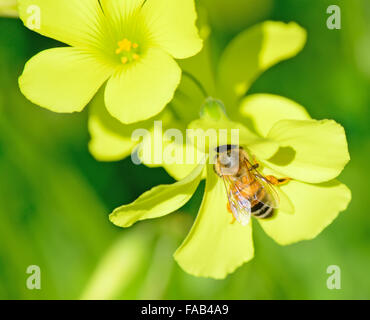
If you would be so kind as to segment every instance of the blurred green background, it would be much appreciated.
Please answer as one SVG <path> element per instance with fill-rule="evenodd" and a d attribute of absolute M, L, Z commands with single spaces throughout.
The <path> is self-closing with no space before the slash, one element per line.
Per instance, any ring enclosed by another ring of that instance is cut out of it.
<path fill-rule="evenodd" d="M 332 118 L 342 124 L 346 130 L 352 160 L 339 178 L 352 189 L 353 199 L 347 211 L 343 213 L 316 239 L 284 247 L 277 245 L 257 227 L 254 232 L 256 257 L 223 281 L 192 277 L 181 270 L 171 256 L 190 228 L 201 199 L 203 183 L 191 201 L 177 213 L 161 219 L 140 223 L 129 229 L 119 229 L 109 222 L 108 215 L 115 207 L 131 201 L 152 186 L 173 181 L 162 168 L 151 169 L 133 165 L 129 159 L 113 163 L 98 163 L 88 152 L 87 112 L 70 115 L 55 114 L 33 105 L 22 96 L 18 89 L 17 80 L 26 61 L 37 52 L 60 44 L 29 31 L 16 19 L 0 18 L 0 269 L 0 299 L 294 299 L 370 299 L 370 225 L 369 202 L 370 114 L 370 2 L 366 0 L 202 0 L 208 11 L 213 29 L 214 42 L 221 49 L 239 32 L 255 23 L 268 19 L 284 21 L 295 21 L 308 30 L 308 41 L 306 47 L 296 58 L 283 62 L 267 71 L 253 85 L 250 92 L 275 93 L 292 99 L 305 106 L 314 119 Z M 332 4 L 338 4 L 342 11 L 342 30 L 330 30 L 326 28 L 327 7 Z M 41 290 L 27 290 L 26 285 L 28 265 L 38 265 L 41 269 Z M 326 285 L 327 276 L 326 270 L 329 265 L 338 265 L 341 269 L 341 290 L 329 290 Z"/>

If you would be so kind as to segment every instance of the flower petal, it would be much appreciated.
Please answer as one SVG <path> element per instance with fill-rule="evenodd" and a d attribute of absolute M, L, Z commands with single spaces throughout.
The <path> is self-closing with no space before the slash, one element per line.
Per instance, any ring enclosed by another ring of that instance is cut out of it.
<path fill-rule="evenodd" d="M 151 33 L 152 41 L 177 59 L 182 59 L 190 57 L 198 53 L 202 47 L 202 41 L 198 35 L 198 31 L 195 24 L 197 16 L 195 8 L 194 0 L 180 0 L 176 1 L 170 0 L 150 0 L 145 2 L 142 8 L 142 13 L 145 15 L 148 27 Z"/>
<path fill-rule="evenodd" d="M 194 155 L 194 161 L 188 162 L 186 158 L 188 156 L 187 152 L 192 152 L 195 156 L 197 150 L 191 145 L 178 144 L 174 141 L 163 141 L 163 158 L 161 164 L 155 164 L 153 161 L 153 152 L 151 157 L 147 158 L 142 157 L 143 164 L 149 167 L 163 167 L 170 176 L 177 180 L 181 180 L 191 173 L 197 165 L 196 161 L 200 158 L 204 159 L 205 155 L 203 154 L 197 154 L 197 159 Z M 156 147 L 151 145 L 152 150 Z M 145 148 L 145 144 L 143 144 L 142 148 Z M 190 150 L 189 148 L 193 148 L 195 150 Z M 172 158 L 168 158 L 169 155 Z"/>
<path fill-rule="evenodd" d="M 312 183 L 318 183 L 330 180 L 338 176 L 350 159 L 348 149 L 345 133 L 342 126 L 332 120 L 281 120 L 272 127 L 267 138 L 278 143 L 280 148 L 276 154 L 271 158 L 263 162 L 269 167 L 291 178 Z"/>
<path fill-rule="evenodd" d="M 260 219 L 259 221 L 262 227 L 268 235 L 281 245 L 285 245 L 304 240 L 313 239 L 335 219 L 341 211 L 346 209 L 351 199 L 351 192 L 345 185 L 336 180 L 332 180 L 321 184 L 309 184 L 296 181 L 291 181 L 287 184 L 280 187 L 287 195 L 293 204 L 295 209 L 293 214 L 285 214 L 280 210 L 270 219 Z"/>
<path fill-rule="evenodd" d="M 253 258 L 254 254 L 252 235 L 252 228 L 251 224 L 244 226 L 236 222 L 232 223 L 232 216 L 227 210 L 227 197 L 223 181 L 215 174 L 211 165 L 207 165 L 207 173 L 206 188 L 202 204 L 195 222 L 189 234 L 180 247 L 176 251 L 174 256 L 179 265 L 187 272 L 196 276 L 208 277 L 220 279 L 233 272 L 237 267 Z"/>
<path fill-rule="evenodd" d="M 110 18 L 117 22 L 118 23 L 122 23 L 123 19 L 127 17 L 140 7 L 141 7 L 145 0 L 100 0 L 104 13 Z"/>
<path fill-rule="evenodd" d="M 293 57 L 302 49 L 306 41 L 306 34 L 305 30 L 295 23 L 291 22 L 287 24 L 280 22 L 267 21 L 248 29 L 236 37 L 228 46 L 221 57 L 219 71 L 219 83 L 218 87 L 227 105 L 233 105 L 238 98 L 243 96 L 250 87 L 253 81 L 264 71 L 280 61 Z"/>
<path fill-rule="evenodd" d="M 1 0 L 0 3 L 0 13 L 1 17 L 13 17 L 15 18 L 19 16 L 17 9 L 17 0 Z"/>
<path fill-rule="evenodd" d="M 97 37 L 99 33 L 99 25 L 102 18 L 102 13 L 98 1 L 94 0 L 28 0 L 18 0 L 18 8 L 19 14 L 25 26 L 43 35 L 57 40 L 73 46 L 85 46 L 96 43 Z"/>
<path fill-rule="evenodd" d="M 211 154 L 216 146 L 227 144 L 232 144 L 244 146 L 248 149 L 259 159 L 267 159 L 274 155 L 280 146 L 273 140 L 266 138 L 262 138 L 256 135 L 240 123 L 234 122 L 230 120 L 224 115 L 220 114 L 220 118 L 214 119 L 210 116 L 205 115 L 198 119 L 191 122 L 188 127 L 188 132 L 189 140 L 202 152 L 210 153 Z"/>
<path fill-rule="evenodd" d="M 161 217 L 173 212 L 181 207 L 191 198 L 199 184 L 204 167 L 204 165 L 200 164 L 184 179 L 171 185 L 162 185 L 155 187 L 141 195 L 137 200 L 130 204 L 121 206 L 113 211 L 110 216 L 110 221 L 116 225 L 122 227 L 129 227 L 136 222 L 141 220 Z"/>
<path fill-rule="evenodd" d="M 280 120 L 286 120 L 290 119 L 295 120 L 307 120 L 311 119 L 304 107 L 289 99 L 281 96 L 270 94 L 251 94 L 242 100 L 240 108 L 240 112 L 243 116 L 247 117 L 253 127 L 254 130 L 262 136 L 266 136 L 273 125 Z"/>
<path fill-rule="evenodd" d="M 122 122 L 128 124 L 139 121 L 145 120 L 159 113 L 173 97 L 175 91 L 181 79 L 181 70 L 174 60 L 166 53 L 158 49 L 149 49 L 147 53 L 137 62 L 130 65 L 113 75 L 107 84 L 105 94 L 105 100 L 108 111 L 116 118 Z"/>
<path fill-rule="evenodd" d="M 70 112 L 81 111 L 88 103 L 100 87 L 113 72 L 111 68 L 95 58 L 93 55 L 85 51 L 69 47 L 63 48 L 56 48 L 43 51 L 31 58 L 26 64 L 23 73 L 19 79 L 19 85 L 22 92 L 29 100 L 36 104 L 56 112 Z"/>
<path fill-rule="evenodd" d="M 90 152 L 97 160 L 104 161 L 114 161 L 123 159 L 130 154 L 139 141 L 131 138 L 133 133 L 137 129 L 146 129 L 151 136 L 151 142 L 158 137 L 153 135 L 153 129 L 154 121 L 161 120 L 163 125 L 162 131 L 160 133 L 161 139 L 164 132 L 168 129 L 179 129 L 185 137 L 184 126 L 178 119 L 192 119 L 199 115 L 199 107 L 203 100 L 203 96 L 199 94 L 199 90 L 188 78 L 183 77 L 173 99 L 164 111 L 154 118 L 128 125 L 123 124 L 107 112 L 104 102 L 104 90 L 100 90 L 90 104 L 89 113 L 89 129 L 91 137 L 89 145 Z M 164 162 L 163 166 L 169 174 L 177 180 L 180 180 L 187 176 L 197 165 L 197 163 L 189 165 L 168 164 Z M 154 151 L 158 150 L 156 142 L 149 147 L 152 151 L 147 164 L 143 158 L 144 164 L 150 167 L 159 165 L 152 165 L 154 156 Z M 174 150 L 185 154 L 185 146 L 174 145 Z M 162 141 L 163 148 L 167 146 L 168 142 Z M 146 140 L 141 141 L 144 144 Z M 178 148 L 184 150 L 177 150 Z"/>
<path fill-rule="evenodd" d="M 164 164 L 163 167 L 170 176 L 177 180 L 179 180 L 183 179 L 194 169 L 195 165 L 191 164 L 185 164 L 187 163 L 183 164 Z M 204 177 L 204 173 L 202 176 L 202 180 Z"/>
<path fill-rule="evenodd" d="M 138 142 L 132 138 L 132 134 L 137 128 L 151 130 L 153 125 L 153 121 L 148 121 L 136 123 L 132 125 L 124 125 L 116 119 L 111 116 L 107 111 L 104 104 L 104 90 L 100 90 L 89 106 L 89 114 L 88 125 L 91 138 L 89 145 L 89 149 L 92 155 L 99 161 L 115 161 L 123 159 L 131 154 L 131 153 Z"/>
<path fill-rule="evenodd" d="M 163 129 L 161 123 L 156 123 L 150 131 L 148 136 L 145 137 L 137 148 L 137 153 L 140 160 L 148 167 L 157 167 L 162 166 L 171 176 L 177 180 L 182 180 L 193 171 L 200 161 L 204 161 L 205 155 L 201 153 L 191 144 L 186 142 L 186 133 L 182 126 L 172 117 L 170 112 L 167 108 L 163 113 Z M 166 125 L 171 127 L 166 129 Z"/>

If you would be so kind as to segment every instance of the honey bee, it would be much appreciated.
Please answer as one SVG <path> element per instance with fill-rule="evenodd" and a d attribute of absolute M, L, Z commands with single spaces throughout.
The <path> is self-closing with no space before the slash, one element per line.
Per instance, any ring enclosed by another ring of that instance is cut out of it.
<path fill-rule="evenodd" d="M 259 165 L 256 161 L 252 164 L 246 151 L 241 147 L 234 145 L 223 145 L 216 148 L 216 161 L 214 167 L 216 174 L 223 179 L 225 185 L 228 198 L 227 210 L 234 216 L 233 222 L 236 220 L 243 225 L 249 224 L 251 216 L 261 219 L 265 219 L 271 217 L 275 209 L 279 208 L 279 196 L 274 186 L 283 184 L 292 179 L 286 178 L 279 179 L 273 176 L 264 176 L 257 171 Z"/>

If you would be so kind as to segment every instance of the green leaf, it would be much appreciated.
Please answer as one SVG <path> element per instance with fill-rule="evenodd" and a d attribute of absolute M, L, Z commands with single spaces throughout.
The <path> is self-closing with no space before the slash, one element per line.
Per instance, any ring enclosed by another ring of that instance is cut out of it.
<path fill-rule="evenodd" d="M 295 209 L 294 214 L 285 214 L 281 208 L 271 219 L 260 219 L 259 221 L 262 227 L 268 235 L 281 245 L 285 245 L 304 240 L 313 239 L 335 219 L 341 211 L 346 209 L 351 199 L 351 192 L 345 185 L 336 180 L 332 180 L 321 184 L 309 184 L 296 181 L 291 181 L 287 184 L 280 187 L 287 195 L 293 204 Z"/>
<path fill-rule="evenodd" d="M 243 97 L 253 82 L 261 73 L 280 61 L 293 57 L 302 49 L 306 41 L 306 31 L 294 22 L 287 23 L 268 21 L 248 29 L 237 36 L 229 45 L 225 50 L 221 58 L 219 67 L 218 90 L 222 93 L 222 97 L 225 101 L 226 105 L 230 106 L 234 105 L 238 98 Z"/>
<path fill-rule="evenodd" d="M 345 133 L 342 126 L 332 120 L 281 120 L 272 127 L 267 137 L 280 145 L 280 148 L 274 156 L 266 161 L 263 161 L 267 166 L 282 174 L 295 179 L 311 183 L 318 183 L 331 180 L 338 176 L 350 159 L 348 149 Z"/>
<path fill-rule="evenodd" d="M 174 256 L 179 265 L 187 272 L 196 276 L 209 277 L 219 279 L 224 278 L 238 267 L 253 258 L 254 254 L 252 235 L 252 228 L 250 222 L 247 226 L 243 226 L 237 222 L 231 223 L 232 219 L 232 215 L 227 210 L 227 197 L 225 187 L 222 180 L 215 174 L 211 165 L 207 165 L 207 176 L 205 192 L 202 204 L 195 222 L 189 234 L 182 244 L 175 253 Z"/>
<path fill-rule="evenodd" d="M 160 217 L 166 215 L 175 211 L 184 205 L 192 196 L 199 184 L 204 167 L 204 164 L 200 164 L 184 179 L 173 184 L 169 185 L 162 185 L 155 187 L 141 195 L 137 200 L 130 204 L 121 206 L 113 211 L 110 215 L 110 221 L 116 225 L 122 227 L 129 227 L 136 222 L 142 220 Z"/>

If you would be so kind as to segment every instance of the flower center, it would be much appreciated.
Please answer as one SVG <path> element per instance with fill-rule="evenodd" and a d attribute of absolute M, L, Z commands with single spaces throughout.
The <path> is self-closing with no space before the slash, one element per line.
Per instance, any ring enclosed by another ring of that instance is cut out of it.
<path fill-rule="evenodd" d="M 123 64 L 131 63 L 130 62 L 139 60 L 140 57 L 139 52 L 139 45 L 136 43 L 131 41 L 126 38 L 124 38 L 124 39 L 118 42 L 118 47 L 115 52 L 116 54 L 120 56 L 120 59 Z"/>

